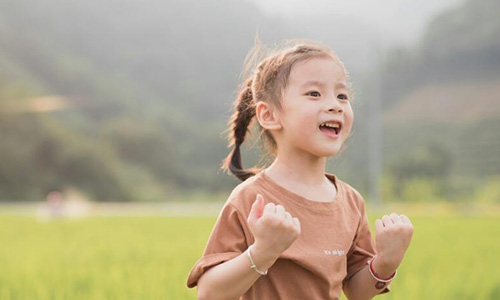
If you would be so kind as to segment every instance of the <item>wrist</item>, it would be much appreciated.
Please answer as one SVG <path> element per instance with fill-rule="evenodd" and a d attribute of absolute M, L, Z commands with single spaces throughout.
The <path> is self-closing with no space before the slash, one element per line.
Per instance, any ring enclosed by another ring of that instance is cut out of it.
<path fill-rule="evenodd" d="M 379 277 L 383 278 L 387 278 L 389 277 L 396 271 L 397 267 L 392 264 L 381 256 L 376 256 L 374 257 L 373 264 L 373 268 L 375 272 Z"/>
<path fill-rule="evenodd" d="M 280 254 L 277 254 L 267 247 L 266 247 L 256 242 L 252 245 L 251 251 L 251 255 L 253 259 L 255 264 L 261 269 L 269 269 L 276 261 L 279 258 Z"/>

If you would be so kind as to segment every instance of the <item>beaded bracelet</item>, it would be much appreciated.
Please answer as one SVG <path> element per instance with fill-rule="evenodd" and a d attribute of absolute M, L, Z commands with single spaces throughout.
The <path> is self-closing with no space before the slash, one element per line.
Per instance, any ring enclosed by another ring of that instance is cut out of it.
<path fill-rule="evenodd" d="M 250 245 L 247 250 L 246 252 L 251 264 L 251 268 L 255 270 L 257 272 L 262 275 L 267 275 L 268 271 L 269 270 L 262 271 L 257 269 L 257 268 L 250 254 L 250 251 L 253 245 Z"/>

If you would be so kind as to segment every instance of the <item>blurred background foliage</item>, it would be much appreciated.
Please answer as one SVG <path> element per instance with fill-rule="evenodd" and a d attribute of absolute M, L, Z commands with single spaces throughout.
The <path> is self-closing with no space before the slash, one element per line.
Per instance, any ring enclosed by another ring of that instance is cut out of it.
<path fill-rule="evenodd" d="M 329 161 L 328 169 L 364 193 L 368 190 L 369 181 L 366 168 L 368 158 L 370 123 L 368 116 L 370 100 L 376 92 L 381 100 L 383 123 L 379 137 L 382 141 L 382 192 L 384 201 L 424 202 L 429 201 L 465 202 L 469 201 L 500 202 L 500 19 L 496 17 L 500 2 L 493 0 L 466 1 L 435 16 L 427 26 L 421 38 L 412 46 L 386 48 L 378 43 L 369 26 L 360 24 L 349 32 L 331 30 L 338 27 L 338 20 L 324 18 L 321 32 L 305 25 L 312 16 L 299 20 L 265 14 L 254 3 L 223 0 L 215 2 L 146 0 L 139 2 L 130 0 L 83 2 L 55 0 L 26 1 L 0 0 L 0 201 L 42 200 L 50 190 L 72 186 L 81 190 L 90 198 L 99 201 L 162 201 L 174 196 L 203 192 L 211 193 L 231 190 L 239 181 L 217 170 L 229 150 L 223 132 L 230 114 L 245 55 L 252 45 L 256 28 L 262 28 L 262 40 L 269 45 L 284 38 L 303 37 L 321 40 L 336 50 L 348 69 L 356 92 L 354 107 L 356 119 L 354 130 L 345 152 Z M 243 153 L 244 166 L 248 167 L 258 163 L 261 152 L 249 141 Z"/>

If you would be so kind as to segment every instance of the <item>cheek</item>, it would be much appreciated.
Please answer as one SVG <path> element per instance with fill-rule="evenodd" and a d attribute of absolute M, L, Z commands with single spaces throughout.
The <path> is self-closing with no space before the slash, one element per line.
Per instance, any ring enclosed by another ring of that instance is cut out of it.
<path fill-rule="evenodd" d="M 308 135 L 309 136 L 314 133 L 314 131 L 319 130 L 316 114 L 309 114 L 311 115 L 303 114 L 301 118 L 301 122 L 297 122 L 296 126 L 296 130 Z"/>
<path fill-rule="evenodd" d="M 287 126 L 295 133 L 307 134 L 311 134 L 311 130 L 316 129 L 320 129 L 317 126 L 317 118 L 314 112 L 309 112 L 303 108 L 297 108 L 297 109 L 289 112 L 287 116 Z"/>
<path fill-rule="evenodd" d="M 345 123 L 343 124 L 345 125 L 347 130 L 347 134 L 349 134 L 351 131 L 354 121 L 354 115 L 352 111 L 352 109 L 348 109 L 346 112 L 344 119 Z"/>

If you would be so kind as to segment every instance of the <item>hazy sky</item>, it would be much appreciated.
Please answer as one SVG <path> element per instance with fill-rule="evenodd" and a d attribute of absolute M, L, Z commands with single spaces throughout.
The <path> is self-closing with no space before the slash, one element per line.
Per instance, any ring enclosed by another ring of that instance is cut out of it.
<path fill-rule="evenodd" d="M 437 14 L 444 10 L 457 6 L 465 0 L 438 0 L 434 1 L 404 0 L 345 0 L 341 1 L 315 0 L 302 1 L 296 0 L 247 0 L 255 3 L 265 12 L 269 14 L 276 14 L 289 17 L 299 17 L 304 15 L 322 18 L 328 17 L 333 18 L 337 17 L 348 18 L 352 18 L 359 22 L 367 24 L 372 28 L 382 33 L 386 42 L 395 45 L 409 45 L 417 41 L 424 29 L 426 24 Z"/>

